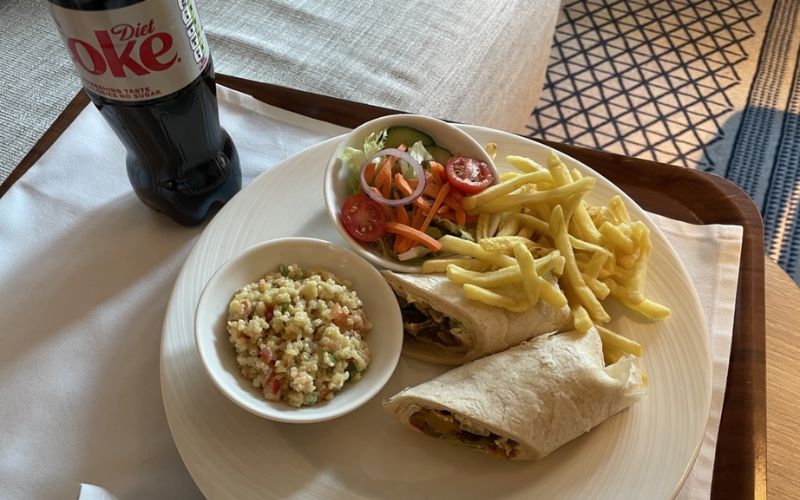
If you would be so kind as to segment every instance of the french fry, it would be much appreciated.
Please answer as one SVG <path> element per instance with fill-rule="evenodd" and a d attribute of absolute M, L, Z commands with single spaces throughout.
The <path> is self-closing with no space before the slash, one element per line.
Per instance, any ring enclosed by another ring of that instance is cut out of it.
<path fill-rule="evenodd" d="M 525 301 L 518 301 L 504 295 L 470 284 L 463 285 L 464 296 L 468 299 L 478 301 L 496 307 L 500 307 L 515 312 L 522 312 L 530 308 L 532 304 Z"/>
<path fill-rule="evenodd" d="M 507 181 L 515 178 L 521 175 L 520 173 L 512 171 L 509 171 L 502 173 L 499 178 L 501 182 L 503 181 Z"/>
<path fill-rule="evenodd" d="M 526 226 L 522 226 L 517 233 L 517 236 L 530 240 L 533 237 L 534 231 L 532 228 Z"/>
<path fill-rule="evenodd" d="M 545 221 L 549 220 L 549 217 L 552 210 L 552 206 L 547 203 L 541 203 L 543 204 L 538 204 L 524 207 L 521 213 L 525 215 L 529 215 L 537 218 L 541 220 Z M 549 223 L 547 224 L 548 229 L 547 233 L 549 234 Z"/>
<path fill-rule="evenodd" d="M 671 314 L 671 310 L 665 306 L 646 298 L 645 300 L 637 304 L 631 304 L 622 299 L 621 301 L 625 306 L 639 313 L 649 319 L 654 320 L 662 320 L 668 318 Z"/>
<path fill-rule="evenodd" d="M 502 237 L 515 235 L 519 230 L 520 225 L 518 221 L 514 218 L 510 216 L 507 216 L 502 219 L 499 227 L 496 234 L 496 237 Z"/>
<path fill-rule="evenodd" d="M 551 190 L 528 193 L 516 194 L 510 194 L 482 205 L 473 210 L 468 212 L 478 213 L 482 212 L 495 213 L 499 213 L 511 211 L 517 211 L 527 206 L 540 203 L 564 200 L 570 196 L 580 193 L 584 193 L 589 191 L 594 187 L 596 182 L 594 178 L 586 177 L 578 181 L 573 183 L 560 186 Z M 465 196 L 465 203 L 467 199 Z"/>
<path fill-rule="evenodd" d="M 597 278 L 604 266 L 607 260 L 611 257 L 613 257 L 613 255 L 594 253 L 585 267 L 582 269 L 585 274 L 594 278 Z"/>
<path fill-rule="evenodd" d="M 610 288 L 606 284 L 591 276 L 584 273 L 581 274 L 586 284 L 592 291 L 597 298 L 602 301 L 607 298 L 610 293 Z"/>
<path fill-rule="evenodd" d="M 476 226 L 476 238 L 479 242 L 483 239 L 487 238 L 489 220 L 493 216 L 489 214 L 480 214 L 477 221 Z"/>
<path fill-rule="evenodd" d="M 423 274 L 445 273 L 448 265 L 455 265 L 463 269 L 482 272 L 490 270 L 493 266 L 489 263 L 478 259 L 464 258 L 451 258 L 447 259 L 432 259 L 426 260 L 422 263 L 421 270 Z"/>
<path fill-rule="evenodd" d="M 586 332 L 594 326 L 594 322 L 593 322 L 585 308 L 580 305 L 578 305 L 572 308 L 573 318 L 573 325 L 574 329 L 584 333 Z"/>
<path fill-rule="evenodd" d="M 559 309 L 568 304 L 567 298 L 561 290 L 553 283 L 541 277 L 540 276 L 539 286 L 541 299 L 555 309 Z"/>
<path fill-rule="evenodd" d="M 497 151 L 497 144 L 492 142 L 485 144 L 484 149 L 489 157 L 493 160 L 495 159 Z"/>
<path fill-rule="evenodd" d="M 639 255 L 632 267 L 630 275 L 625 284 L 627 291 L 627 298 L 631 303 L 638 304 L 645 300 L 644 287 L 646 278 L 647 264 L 652 248 L 650 240 L 650 232 L 646 225 L 640 222 L 633 223 L 633 238 L 636 242 L 639 250 Z"/>
<path fill-rule="evenodd" d="M 547 255 L 537 260 L 540 261 L 547 257 L 553 256 L 557 256 L 553 261 L 552 266 L 548 269 L 543 269 L 541 270 L 537 269 L 540 273 L 545 272 L 548 270 L 559 276 L 563 275 L 566 259 L 562 256 L 558 250 L 553 250 Z"/>
<path fill-rule="evenodd" d="M 469 211 L 498 199 L 520 188 L 524 185 L 542 181 L 546 181 L 550 179 L 550 173 L 546 171 L 537 171 L 519 175 L 491 186 L 474 195 L 464 197 L 463 204 L 465 210 Z"/>
<path fill-rule="evenodd" d="M 526 214 L 519 213 L 514 215 L 520 224 L 533 230 L 536 232 L 544 234 L 549 234 L 550 230 L 549 223 L 535 216 Z"/>
<path fill-rule="evenodd" d="M 627 353 L 617 348 L 607 347 L 604 345 L 602 350 L 603 350 L 604 363 L 606 366 L 614 364 L 622 358 L 627 355 Z"/>
<path fill-rule="evenodd" d="M 616 260 L 615 258 L 610 258 L 605 261 L 597 276 L 598 279 L 604 280 L 614 275 L 615 272 L 617 271 Z"/>
<path fill-rule="evenodd" d="M 596 326 L 605 350 L 607 346 L 609 348 L 618 349 L 619 351 L 639 357 L 643 356 L 643 351 L 642 346 L 638 343 L 621 335 L 618 334 L 607 328 L 602 326 Z"/>
<path fill-rule="evenodd" d="M 620 226 L 615 225 L 610 222 L 604 222 L 599 226 L 599 230 L 607 242 L 611 244 L 615 248 L 620 248 L 623 252 L 629 254 L 634 252 L 634 245 L 633 240 L 620 229 Z"/>
<path fill-rule="evenodd" d="M 525 157 L 510 155 L 506 156 L 506 160 L 513 166 L 522 172 L 528 173 L 539 172 L 547 172 L 547 170 L 537 163 L 529 158 Z"/>
<path fill-rule="evenodd" d="M 561 207 L 557 205 L 553 210 L 550 220 L 550 226 L 555 246 L 566 260 L 563 277 L 565 286 L 570 293 L 574 293 L 581 305 L 585 307 L 592 320 L 597 323 L 606 323 L 610 321 L 610 317 L 591 290 L 585 283 L 578 268 L 566 229 L 566 225 Z"/>
<path fill-rule="evenodd" d="M 599 244 L 602 239 L 602 235 L 596 227 L 589 214 L 586 203 L 582 202 L 576 209 L 572 220 L 580 229 L 580 231 L 584 239 L 590 243 Z"/>
<path fill-rule="evenodd" d="M 597 254 L 602 254 L 611 257 L 613 256 L 612 252 L 605 248 L 599 245 L 593 244 L 577 238 L 575 236 L 569 235 L 569 240 L 572 247 L 575 250 L 591 252 Z"/>
<path fill-rule="evenodd" d="M 609 208 L 617 220 L 621 223 L 630 223 L 631 219 L 628 212 L 622 199 L 619 195 L 614 195 L 609 202 Z"/>
<path fill-rule="evenodd" d="M 498 230 L 500 222 L 501 222 L 502 214 L 491 214 L 487 228 L 487 237 L 491 237 L 495 236 Z"/>
<path fill-rule="evenodd" d="M 518 243 L 513 246 L 513 251 L 519 267 L 522 278 L 523 290 L 528 300 L 533 304 L 537 303 L 540 297 L 539 284 L 538 286 L 539 279 L 534 260 L 532 255 L 524 243 Z"/>
<path fill-rule="evenodd" d="M 615 218 L 613 214 L 608 207 L 599 206 L 601 207 L 592 207 L 587 209 L 590 216 L 595 227 L 599 228 L 604 222 L 608 222 L 613 224 L 617 224 Z"/>
<path fill-rule="evenodd" d="M 554 249 L 547 254 L 534 260 L 537 274 L 542 275 L 550 272 L 560 276 L 563 272 L 565 264 L 565 259 L 558 250 Z"/>
<path fill-rule="evenodd" d="M 496 237 L 482 239 L 478 243 L 482 248 L 488 252 L 499 252 L 509 255 L 513 255 L 513 248 L 516 244 L 521 243 L 525 245 L 529 249 L 541 247 L 530 239 L 518 236 L 494 236 Z"/>
<path fill-rule="evenodd" d="M 582 192 L 569 196 L 564 202 L 560 203 L 563 211 L 565 221 L 568 223 L 570 222 L 576 209 L 582 201 L 583 195 L 586 193 Z"/>
<path fill-rule="evenodd" d="M 572 177 L 568 169 L 556 152 L 552 148 L 549 152 L 547 166 L 553 177 L 554 182 L 557 187 L 567 185 L 573 183 Z"/>
<path fill-rule="evenodd" d="M 441 243 L 443 252 L 449 252 L 479 259 L 490 263 L 498 267 L 506 267 L 516 265 L 516 261 L 512 257 L 498 253 L 485 251 L 479 244 L 449 235 L 447 235 L 437 240 Z"/>
<path fill-rule="evenodd" d="M 450 280 L 458 284 L 471 284 L 485 288 L 496 288 L 504 286 L 517 284 L 523 280 L 523 274 L 518 264 L 491 271 L 475 271 L 464 268 L 455 264 L 447 265 L 445 272 Z M 534 269 L 537 276 L 537 284 L 541 287 L 546 280 L 540 276 L 552 272 L 563 266 L 564 258 L 556 252 L 552 252 L 546 256 L 533 260 Z"/>
<path fill-rule="evenodd" d="M 637 312 L 648 319 L 655 320 L 660 320 L 668 318 L 671 314 L 671 310 L 667 307 L 661 304 L 655 302 L 649 299 L 646 299 L 639 303 L 633 303 L 629 301 L 627 289 L 619 285 L 612 278 L 605 281 L 611 291 L 611 295 L 627 308 Z"/>
<path fill-rule="evenodd" d="M 485 288 L 498 288 L 504 286 L 519 284 L 523 279 L 519 266 L 510 266 L 495 271 L 481 272 L 470 271 L 455 265 L 449 265 L 446 270 L 447 276 L 450 281 L 459 284 L 469 284 Z"/>
<path fill-rule="evenodd" d="M 616 269 L 615 273 L 619 275 L 624 276 L 626 280 L 635 266 L 637 259 L 637 255 L 632 254 L 628 254 L 622 253 L 623 254 L 615 253 L 616 265 Z"/>

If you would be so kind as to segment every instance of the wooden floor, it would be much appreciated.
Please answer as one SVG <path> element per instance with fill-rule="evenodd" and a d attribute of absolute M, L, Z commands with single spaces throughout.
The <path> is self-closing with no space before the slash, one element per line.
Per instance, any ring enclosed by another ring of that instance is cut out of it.
<path fill-rule="evenodd" d="M 800 288 L 773 262 L 767 259 L 766 268 L 766 304 L 767 336 L 766 340 L 767 374 L 767 498 L 772 499 L 800 499 Z"/>

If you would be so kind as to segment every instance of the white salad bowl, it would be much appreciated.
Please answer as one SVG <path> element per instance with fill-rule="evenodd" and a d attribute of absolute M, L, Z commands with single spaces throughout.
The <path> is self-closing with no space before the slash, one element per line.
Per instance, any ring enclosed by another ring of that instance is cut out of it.
<path fill-rule="evenodd" d="M 195 343 L 206 371 L 217 388 L 233 402 L 253 414 L 276 421 L 292 423 L 308 423 L 329 420 L 353 411 L 374 397 L 390 378 L 398 362 L 402 347 L 402 321 L 399 307 L 391 288 L 373 266 L 352 252 L 326 241 L 308 238 L 283 238 L 265 242 L 251 247 L 229 260 L 214 273 L 201 294 L 195 313 Z M 351 282 L 350 289 L 356 292 L 364 304 L 364 309 L 373 326 L 372 330 L 365 338 L 371 354 L 370 362 L 360 381 L 347 383 L 331 400 L 307 407 L 295 408 L 284 402 L 268 402 L 260 391 L 241 375 L 233 345 L 229 341 L 226 325 L 229 304 L 235 292 L 244 285 L 258 280 L 267 273 L 277 271 L 281 264 L 323 269 L 333 273 L 337 278 Z"/>
<path fill-rule="evenodd" d="M 353 192 L 350 184 L 353 173 L 339 158 L 348 147 L 362 149 L 366 138 L 371 134 L 395 126 L 403 126 L 416 129 L 430 136 L 439 147 L 446 149 L 454 155 L 460 155 L 477 159 L 486 163 L 497 182 L 498 174 L 492 159 L 481 145 L 462 130 L 446 122 L 425 115 L 395 114 L 378 118 L 367 122 L 356 128 L 342 138 L 330 158 L 326 168 L 323 185 L 325 202 L 328 214 L 341 237 L 359 254 L 377 266 L 399 272 L 416 273 L 421 271 L 419 262 L 407 263 L 390 256 L 386 256 L 374 250 L 369 245 L 352 238 L 341 222 L 340 213 L 344 202 Z"/>

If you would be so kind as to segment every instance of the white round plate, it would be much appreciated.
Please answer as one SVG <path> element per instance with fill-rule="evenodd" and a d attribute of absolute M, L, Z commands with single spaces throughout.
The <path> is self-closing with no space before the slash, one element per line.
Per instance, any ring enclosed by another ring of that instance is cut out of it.
<path fill-rule="evenodd" d="M 406 386 L 418 384 L 439 374 L 445 369 L 402 358 L 392 378 L 378 395 L 356 411 L 337 420 L 301 426 L 268 421 L 251 414 L 232 403 L 215 388 L 205 372 L 193 343 L 193 315 L 200 293 L 215 270 L 238 251 L 259 242 L 279 237 L 308 236 L 342 243 L 327 216 L 322 198 L 322 179 L 325 165 L 338 140 L 334 138 L 297 154 L 255 179 L 226 205 L 208 225 L 189 256 L 177 280 L 167 309 L 161 345 L 161 386 L 166 415 L 179 453 L 200 489 L 209 498 L 588 498 L 669 499 L 678 491 L 696 456 L 706 427 L 711 395 L 711 363 L 708 333 L 696 293 L 688 275 L 672 247 L 646 214 L 616 187 L 584 165 L 565 157 L 567 164 L 597 178 L 597 186 L 588 200 L 599 205 L 615 194 L 622 194 L 633 218 L 645 221 L 651 229 L 653 249 L 648 270 L 647 295 L 673 309 L 671 319 L 653 323 L 640 320 L 609 303 L 613 329 L 640 342 L 645 350 L 642 364 L 650 379 L 646 398 L 537 463 L 508 463 L 408 431 L 385 412 L 380 403 Z M 548 147 L 514 135 L 479 127 L 463 126 L 479 143 L 496 142 L 500 159 L 509 154 L 523 155 L 545 164 Z M 509 168 L 501 159 L 497 165 L 500 172 Z"/>

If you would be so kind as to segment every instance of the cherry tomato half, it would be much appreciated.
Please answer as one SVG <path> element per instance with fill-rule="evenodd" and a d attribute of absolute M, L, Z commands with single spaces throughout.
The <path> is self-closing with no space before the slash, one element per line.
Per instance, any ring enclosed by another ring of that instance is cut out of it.
<path fill-rule="evenodd" d="M 493 175 L 487 164 L 479 160 L 474 159 L 461 156 L 453 156 L 448 161 L 446 165 L 446 170 L 449 183 L 460 192 L 467 195 L 474 194 L 481 191 L 489 186 L 493 184 L 494 179 Z"/>
<path fill-rule="evenodd" d="M 353 195 L 346 199 L 342 207 L 341 216 L 341 221 L 349 235 L 358 241 L 369 242 L 378 240 L 384 233 L 384 228 L 386 220 L 384 212 L 380 204 L 376 202 L 363 193 Z"/>

